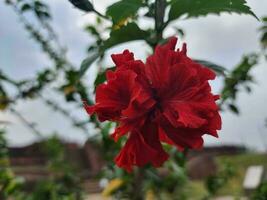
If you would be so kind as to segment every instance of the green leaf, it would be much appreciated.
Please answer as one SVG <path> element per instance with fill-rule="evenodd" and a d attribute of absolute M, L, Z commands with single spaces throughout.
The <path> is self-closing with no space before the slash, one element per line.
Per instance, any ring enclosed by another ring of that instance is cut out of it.
<path fill-rule="evenodd" d="M 225 76 L 225 72 L 227 71 L 226 68 L 223 67 L 219 65 L 213 63 L 209 61 L 201 60 L 193 60 L 196 62 L 211 69 L 217 73 L 218 75 L 222 75 Z"/>
<path fill-rule="evenodd" d="M 35 13 L 38 18 L 45 20 L 51 18 L 50 14 L 48 12 L 39 10 L 35 10 Z"/>
<path fill-rule="evenodd" d="M 80 68 L 79 76 L 82 77 L 91 65 L 99 56 L 100 55 L 99 52 L 96 52 L 90 55 L 85 59 L 83 61 Z"/>
<path fill-rule="evenodd" d="M 263 17 L 262 20 L 263 22 L 267 22 L 267 17 Z"/>
<path fill-rule="evenodd" d="M 266 32 L 262 35 L 261 40 L 262 45 L 265 49 L 267 46 L 267 32 Z"/>
<path fill-rule="evenodd" d="M 69 0 L 73 5 L 81 10 L 86 11 L 84 12 L 89 12 L 94 11 L 94 8 L 92 4 L 89 0 Z"/>
<path fill-rule="evenodd" d="M 236 114 L 239 114 L 239 109 L 233 104 L 229 104 L 228 106 L 230 110 Z"/>
<path fill-rule="evenodd" d="M 266 49 L 267 47 L 267 17 L 263 17 L 265 18 L 262 18 L 263 23 L 262 27 L 259 28 L 261 29 L 259 29 L 261 33 L 261 38 L 260 40 L 263 48 Z"/>
<path fill-rule="evenodd" d="M 30 4 L 26 3 L 22 5 L 21 8 L 21 12 L 25 12 L 31 10 L 32 8 L 32 6 Z"/>
<path fill-rule="evenodd" d="M 184 30 L 178 27 L 175 27 L 175 29 L 178 35 L 182 38 L 186 35 L 185 34 Z"/>
<path fill-rule="evenodd" d="M 119 29 L 113 30 L 110 34 L 110 38 L 105 41 L 104 42 L 103 47 L 102 47 L 104 50 L 112 47 L 118 44 L 135 40 L 145 40 L 149 35 L 150 34 L 146 31 L 142 30 L 138 27 L 136 23 L 128 23 L 127 25 L 122 27 Z"/>
<path fill-rule="evenodd" d="M 126 20 L 128 17 L 132 17 L 135 16 L 140 7 L 142 7 L 142 0 L 122 0 L 113 4 L 107 8 L 106 15 L 110 16 L 112 18 L 114 25 L 116 25 L 121 22 Z"/>
<path fill-rule="evenodd" d="M 171 8 L 169 14 L 169 21 L 177 19 L 185 15 L 186 15 L 186 18 L 205 16 L 209 14 L 219 14 L 223 12 L 233 13 L 244 14 L 249 14 L 253 16 L 258 19 L 256 15 L 251 11 L 250 7 L 246 5 L 246 1 L 244 0 L 172 0 L 171 3 Z"/>
<path fill-rule="evenodd" d="M 39 1 L 35 1 L 34 4 L 35 9 L 40 10 L 46 10 L 46 12 L 49 8 L 47 5 Z"/>

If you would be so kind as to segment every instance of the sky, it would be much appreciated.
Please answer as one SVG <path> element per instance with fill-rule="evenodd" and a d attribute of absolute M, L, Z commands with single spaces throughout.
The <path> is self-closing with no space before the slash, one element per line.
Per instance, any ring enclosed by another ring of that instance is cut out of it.
<path fill-rule="evenodd" d="M 169 36 L 173 34 L 173 27 L 182 27 L 185 31 L 186 35 L 181 42 L 186 42 L 188 46 L 188 54 L 190 57 L 209 60 L 231 69 L 238 63 L 243 55 L 259 50 L 260 47 L 258 42 L 259 36 L 258 30 L 260 23 L 255 18 L 246 15 L 228 14 L 223 14 L 220 16 L 212 15 L 196 19 L 184 20 L 172 23 L 164 35 Z M 267 150 L 267 129 L 264 125 L 267 114 L 266 104 L 267 100 L 267 81 L 266 83 L 267 67 L 262 61 L 252 72 L 255 78 L 256 82 L 252 87 L 252 93 L 248 94 L 244 91 L 239 93 L 237 103 L 240 108 L 241 114 L 238 116 L 228 112 L 222 112 L 223 125 L 222 129 L 219 133 L 220 139 L 213 138 L 209 136 L 205 136 L 205 145 L 242 144 L 256 150 Z M 29 36 L 22 26 L 13 10 L 0 1 L 0 69 L 17 80 L 32 77 L 37 72 L 51 64 L 47 56 L 43 54 L 39 47 Z M 86 56 L 86 47 L 94 41 L 88 34 L 83 31 L 83 27 L 95 17 L 93 14 L 85 14 L 77 10 L 65 0 L 46 0 L 50 7 L 53 18 L 52 25 L 58 34 L 62 44 L 68 48 L 67 56 L 77 67 Z M 72 127 L 68 121 L 64 117 L 48 108 L 39 100 L 32 101 L 21 101 L 16 105 L 16 109 L 22 113 L 29 121 L 38 122 L 38 128 L 47 136 L 56 133 L 66 140 L 77 142 L 81 144 L 85 142 L 88 136 L 94 134 L 93 130 L 88 124 L 88 133 L 85 133 Z M 12 123 L 6 126 L 8 143 L 12 146 L 20 146 L 29 144 L 38 138 L 33 134 L 15 116 L 8 112 L 2 112 L 0 115 L 0 120 L 6 120 Z M 127 48 L 135 53 L 135 57 L 144 60 L 148 52 L 143 42 L 131 42 L 131 43 L 118 46 L 108 51 L 107 55 L 120 52 Z M 56 101 L 65 107 L 71 110 L 71 114 L 78 119 L 86 119 L 86 113 L 72 105 L 67 104 L 58 95 L 45 91 L 45 96 Z M 267 1 L 257 0 L 248 0 L 248 4 L 259 18 L 267 14 Z M 105 11 L 106 6 L 115 1 L 99 0 L 94 0 L 95 7 L 101 12 Z M 218 79 L 211 83 L 213 88 L 214 93 L 218 93 L 222 85 L 221 79 Z M 146 27 L 150 25 L 150 21 L 141 21 L 141 26 Z M 86 77 L 89 84 L 93 81 L 89 71 Z M 108 56 L 105 61 L 107 66 L 111 65 L 111 61 Z"/>

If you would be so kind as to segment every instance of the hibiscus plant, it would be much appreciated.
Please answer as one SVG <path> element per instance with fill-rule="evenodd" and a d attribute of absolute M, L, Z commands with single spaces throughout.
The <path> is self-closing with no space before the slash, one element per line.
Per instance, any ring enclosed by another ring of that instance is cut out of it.
<path fill-rule="evenodd" d="M 223 12 L 233 12 L 241 14 L 248 14 L 258 19 L 244 1 L 235 1 L 227 0 L 219 1 L 157 0 L 153 1 L 131 0 L 121 0 L 109 6 L 104 14 L 100 14 L 89 1 L 69 0 L 73 5 L 85 12 L 94 12 L 100 17 L 96 19 L 105 26 L 105 21 L 112 21 L 111 25 L 107 25 L 105 30 L 109 32 L 109 38 L 104 38 L 103 33 L 92 25 L 87 25 L 87 30 L 95 36 L 97 43 L 89 47 L 89 57 L 81 64 L 81 77 L 94 61 L 103 57 L 108 49 L 122 43 L 137 40 L 144 40 L 154 53 L 143 62 L 135 59 L 133 54 L 127 49 L 121 53 L 111 55 L 115 67 L 100 71 L 95 82 L 96 91 L 95 104 L 91 106 L 91 102 L 85 102 L 85 109 L 91 117 L 95 112 L 101 122 L 111 121 L 116 123 L 115 129 L 111 135 L 114 141 L 119 143 L 117 149 L 113 148 L 108 149 L 116 155 L 115 159 L 110 159 L 110 171 L 118 171 L 114 164 L 134 175 L 122 173 L 121 177 L 125 183 L 115 194 L 128 195 L 135 199 L 143 199 L 143 191 L 152 191 L 160 197 L 159 183 L 151 178 L 156 177 L 164 183 L 169 177 L 161 176 L 160 170 L 166 168 L 169 174 L 176 176 L 171 166 L 175 165 L 184 173 L 183 167 L 176 165 L 178 161 L 174 158 L 176 153 L 184 156 L 187 149 L 198 149 L 203 147 L 203 134 L 209 134 L 218 138 L 217 131 L 221 129 L 221 119 L 219 113 L 219 107 L 215 101 L 219 99 L 219 95 L 211 94 L 211 88 L 208 81 L 215 78 L 215 73 L 225 76 L 225 68 L 208 61 L 196 60 L 188 57 L 186 53 L 186 43 L 180 49 L 176 50 L 177 37 L 164 38 L 164 31 L 170 26 L 172 21 L 214 14 L 219 14 Z M 234 85 L 228 86 L 228 78 L 226 78 L 220 106 L 235 95 Z M 143 18 L 148 18 L 153 21 L 154 26 L 141 29 L 138 23 Z M 251 67 L 255 65 L 256 61 L 248 61 L 253 58 L 249 58 L 243 61 L 250 64 L 245 76 Z M 239 112 L 234 104 L 230 102 L 228 106 L 232 111 Z M 150 179 L 150 185 L 144 190 L 147 175 Z M 171 191 L 177 191 L 177 187 L 169 184 Z M 179 186 L 179 176 L 173 184 Z M 184 33 L 181 29 L 177 29 L 178 34 Z M 243 69 L 245 64 L 241 63 L 239 68 Z M 177 199 L 181 199 L 183 195 L 181 193 Z M 116 174 L 110 178 L 118 178 Z M 167 186 L 162 190 L 169 190 Z M 160 167 L 158 171 L 155 167 Z M 126 190 L 132 185 L 131 189 Z"/>
<path fill-rule="evenodd" d="M 259 55 L 254 53 L 245 56 L 233 71 L 229 72 L 223 67 L 206 60 L 201 60 L 188 57 L 186 44 L 177 43 L 177 38 L 183 37 L 184 33 L 183 28 L 174 26 L 174 22 L 194 18 L 203 17 L 212 14 L 231 13 L 246 14 L 258 19 L 244 0 L 120 0 L 108 6 L 103 14 L 97 10 L 92 2 L 88 0 L 69 0 L 74 7 L 85 13 L 95 14 L 95 22 L 87 25 L 85 29 L 96 41 L 88 47 L 88 55 L 81 64 L 79 70 L 70 62 L 65 54 L 65 49 L 58 41 L 56 34 L 50 25 L 51 15 L 45 2 L 38 0 L 6 0 L 7 5 L 11 6 L 20 18 L 21 22 L 34 40 L 38 43 L 53 62 L 54 66 L 37 73 L 36 78 L 19 81 L 9 77 L 0 70 L 0 110 L 7 109 L 17 117 L 41 139 L 43 134 L 31 123 L 26 120 L 15 108 L 15 103 L 19 100 L 25 100 L 39 98 L 54 110 L 64 115 L 76 128 L 88 133 L 88 123 L 93 124 L 98 134 L 88 139 L 92 142 L 97 143 L 105 161 L 105 166 L 99 174 L 100 179 L 108 179 L 109 183 L 102 194 L 111 196 L 115 199 L 186 199 L 194 192 L 189 191 L 186 170 L 186 156 L 189 149 L 202 149 L 204 141 L 202 137 L 205 133 L 218 138 L 218 132 L 221 128 L 220 110 L 227 108 L 238 114 L 239 110 L 235 103 L 237 88 L 243 84 L 249 92 L 248 84 L 253 80 L 250 71 L 257 63 Z M 68 183 L 71 182 L 71 189 L 55 178 L 60 184 L 51 183 L 40 186 L 37 193 L 61 196 L 63 188 L 67 195 L 58 199 L 82 199 L 80 188 L 73 171 L 67 170 L 62 170 L 63 177 L 68 177 Z M 80 121 L 70 115 L 67 110 L 44 95 L 43 91 L 56 82 L 63 73 L 64 83 L 57 88 L 57 92 L 64 95 L 66 101 L 75 103 L 86 110 L 89 115 L 88 120 Z M 143 62 L 135 57 L 130 48 L 108 56 L 108 50 L 122 44 L 134 41 L 143 41 L 151 55 Z M 83 78 L 88 69 L 95 63 L 98 65 L 94 86 L 95 90 L 90 91 L 87 84 Z M 225 84 L 221 94 L 212 94 L 209 81 L 214 80 L 216 76 L 222 76 Z M 8 83 L 17 89 L 17 94 L 13 96 L 9 95 L 2 82 Z M 26 12 L 32 12 L 41 27 L 37 28 L 27 17 Z M 102 60 L 106 57 L 111 57 L 115 66 L 106 66 L 102 68 Z M 61 156 L 52 159 L 59 166 L 64 166 L 64 161 Z M 177 32 L 173 35 L 166 34 L 171 27 Z M 261 40 L 266 48 L 266 33 Z M 147 27 L 142 26 L 142 20 L 148 20 Z M 207 198 L 212 197 L 213 191 L 203 197 Z M 46 30 L 45 34 L 40 30 Z"/>

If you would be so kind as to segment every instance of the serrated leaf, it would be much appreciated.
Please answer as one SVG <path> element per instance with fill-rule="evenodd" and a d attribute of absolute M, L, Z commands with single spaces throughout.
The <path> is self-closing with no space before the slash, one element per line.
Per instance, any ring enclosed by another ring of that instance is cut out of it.
<path fill-rule="evenodd" d="M 233 13 L 244 14 L 248 14 L 253 16 L 258 19 L 256 15 L 251 11 L 250 7 L 245 4 L 248 3 L 244 0 L 172 0 L 171 3 L 171 8 L 169 14 L 169 21 L 174 20 L 186 15 L 186 18 L 205 16 L 209 14 L 219 14 L 223 12 Z"/>
<path fill-rule="evenodd" d="M 96 52 L 90 55 L 85 59 L 83 61 L 80 68 L 79 76 L 82 77 L 91 65 L 99 56 L 99 52 Z"/>
<path fill-rule="evenodd" d="M 214 71 L 219 75 L 221 75 L 225 76 L 225 72 L 227 71 L 226 68 L 211 62 L 210 61 L 200 60 L 195 59 L 194 61 L 213 70 Z"/>
<path fill-rule="evenodd" d="M 105 49 L 111 48 L 112 47 L 118 44 L 135 40 L 142 40 L 148 37 L 149 36 L 148 32 L 140 29 L 136 23 L 128 23 L 127 25 L 120 28 L 121 29 L 114 30 L 110 33 L 110 37 L 106 41 L 105 40 L 102 48 Z"/>
<path fill-rule="evenodd" d="M 142 5 L 142 0 L 122 0 L 113 4 L 107 8 L 106 15 L 110 16 L 111 17 L 114 24 L 115 25 L 116 25 L 122 21 L 125 21 L 127 18 L 135 16 L 137 12 Z"/>
<path fill-rule="evenodd" d="M 69 2 L 73 4 L 75 7 L 80 9 L 81 10 L 86 11 L 84 12 L 89 12 L 94 11 L 94 8 L 92 4 L 89 0 L 69 0 Z"/>

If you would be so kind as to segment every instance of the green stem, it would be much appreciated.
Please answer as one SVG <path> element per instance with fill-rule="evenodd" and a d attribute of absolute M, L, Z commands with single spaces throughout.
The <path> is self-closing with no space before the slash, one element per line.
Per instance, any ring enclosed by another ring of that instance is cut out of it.
<path fill-rule="evenodd" d="M 98 16 L 103 18 L 107 20 L 111 20 L 110 19 L 109 17 L 102 14 L 96 10 L 94 10 L 92 11 L 98 15 Z"/>
<path fill-rule="evenodd" d="M 17 116 L 25 125 L 26 126 L 37 136 L 41 139 L 43 139 L 43 134 L 38 130 L 36 128 L 33 123 L 30 122 L 19 113 L 19 112 L 12 108 L 9 109 L 11 113 Z"/>
<path fill-rule="evenodd" d="M 155 5 L 155 25 L 156 39 L 156 43 L 159 43 L 161 39 L 162 41 L 162 36 L 164 28 L 164 20 L 166 5 L 166 0 L 156 0 Z"/>

